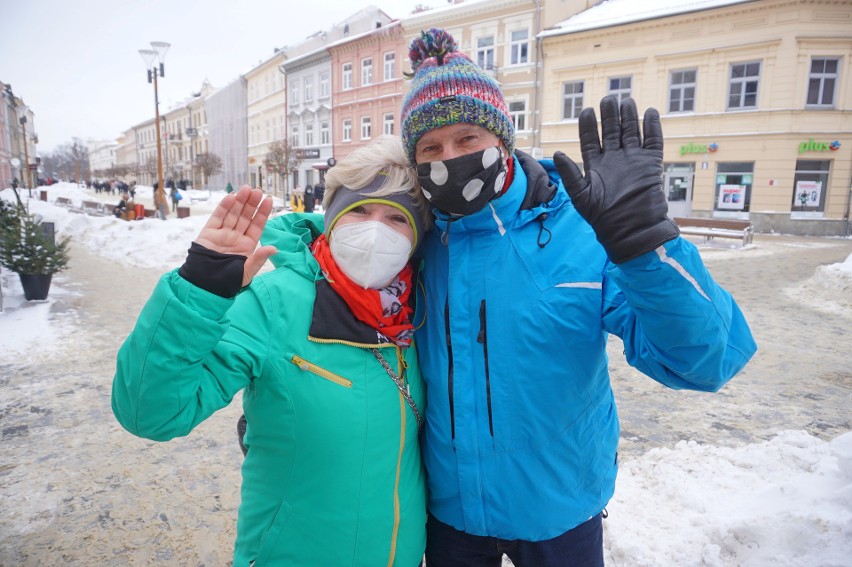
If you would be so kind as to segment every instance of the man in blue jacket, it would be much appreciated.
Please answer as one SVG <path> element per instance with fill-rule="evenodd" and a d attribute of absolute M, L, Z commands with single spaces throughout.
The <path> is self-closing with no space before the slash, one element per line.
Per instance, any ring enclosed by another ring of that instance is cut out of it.
<path fill-rule="evenodd" d="M 426 320 L 417 337 L 428 394 L 427 417 L 422 449 L 429 480 L 428 566 L 500 566 L 503 552 L 518 566 L 603 566 L 602 513 L 615 488 L 619 425 L 609 377 L 606 344 L 609 333 L 622 338 L 628 363 L 669 388 L 717 391 L 744 366 L 757 349 L 745 320 L 731 296 L 711 279 L 695 247 L 680 237 L 676 225 L 667 218 L 667 202 L 661 187 L 663 138 L 657 110 L 646 111 L 642 133 L 634 101 L 605 97 L 601 103 L 602 143 L 594 110 L 587 107 L 578 118 L 584 171 L 559 151 L 552 160 L 538 161 L 514 148 L 514 128 L 499 86 L 464 54 L 445 31 L 432 29 L 411 43 L 413 81 L 402 108 L 402 139 L 435 215 L 436 227 L 423 243 L 425 300 L 418 306 Z"/>

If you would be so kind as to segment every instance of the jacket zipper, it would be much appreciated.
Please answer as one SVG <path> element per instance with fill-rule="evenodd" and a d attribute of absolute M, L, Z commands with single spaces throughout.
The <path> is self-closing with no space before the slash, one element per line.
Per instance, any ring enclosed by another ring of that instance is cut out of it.
<path fill-rule="evenodd" d="M 450 329 L 450 317 L 449 304 L 448 301 L 445 305 L 445 331 L 448 359 L 448 389 L 449 407 L 451 426 L 452 439 L 454 440 L 455 436 L 454 413 L 453 371 L 453 362 L 452 345 Z"/>
<path fill-rule="evenodd" d="M 318 366 L 310 362 L 295 354 L 293 354 L 291 358 L 291 362 L 304 371 L 310 372 L 320 377 L 345 387 L 350 388 L 353 386 L 351 381 Z"/>
<path fill-rule="evenodd" d="M 400 512 L 399 489 L 401 466 L 404 451 L 406 436 L 407 414 L 407 405 L 401 393 L 399 394 L 400 412 L 400 439 L 397 464 L 396 469 L 394 491 L 394 520 L 390 552 L 388 563 L 388 567 L 392 567 L 394 563 L 397 545 L 398 533 L 401 513 Z M 398 375 L 402 378 L 403 382 L 407 381 L 406 374 L 407 365 L 402 354 L 402 350 L 395 346 L 399 365 Z"/>
<path fill-rule="evenodd" d="M 490 378 L 488 352 L 486 321 L 486 301 L 483 299 L 480 304 L 479 317 L 480 315 L 480 329 L 476 341 L 483 345 L 486 391 L 489 428 L 492 438 L 494 437 L 491 394 L 490 389 Z"/>

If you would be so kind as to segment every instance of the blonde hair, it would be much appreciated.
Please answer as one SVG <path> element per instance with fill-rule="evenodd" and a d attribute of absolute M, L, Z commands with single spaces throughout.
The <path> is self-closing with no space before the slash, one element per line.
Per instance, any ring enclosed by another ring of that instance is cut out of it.
<path fill-rule="evenodd" d="M 378 175 L 385 179 L 380 188 L 370 194 L 373 198 L 403 193 L 408 193 L 416 204 L 425 228 L 431 225 L 431 215 L 428 203 L 423 196 L 418 183 L 415 168 L 409 163 L 399 136 L 381 135 L 367 145 L 356 149 L 327 171 L 325 178 L 325 192 L 322 207 L 327 208 L 334 198 L 337 189 L 344 187 L 356 191 L 370 185 Z"/>

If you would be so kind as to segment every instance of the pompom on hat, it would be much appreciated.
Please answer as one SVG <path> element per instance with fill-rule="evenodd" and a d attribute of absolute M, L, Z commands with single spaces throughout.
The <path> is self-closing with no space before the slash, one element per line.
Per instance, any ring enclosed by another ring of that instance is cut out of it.
<path fill-rule="evenodd" d="M 402 111 L 402 141 L 410 162 L 415 163 L 415 145 L 423 134 L 437 128 L 458 123 L 468 123 L 480 126 L 496 135 L 511 155 L 514 149 L 514 126 L 502 93 L 498 84 L 466 55 L 457 50 L 457 42 L 443 29 L 431 28 L 410 43 L 409 52 L 413 76 L 410 90 L 403 100 Z"/>

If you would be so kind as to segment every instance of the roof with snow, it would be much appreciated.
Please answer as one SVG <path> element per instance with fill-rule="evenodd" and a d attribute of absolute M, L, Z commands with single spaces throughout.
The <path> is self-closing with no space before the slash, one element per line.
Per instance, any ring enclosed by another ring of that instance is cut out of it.
<path fill-rule="evenodd" d="M 543 37 L 561 35 L 661 18 L 693 12 L 756 1 L 755 0 L 605 0 L 599 4 L 555 25 L 553 29 L 544 31 L 539 35 Z"/>

